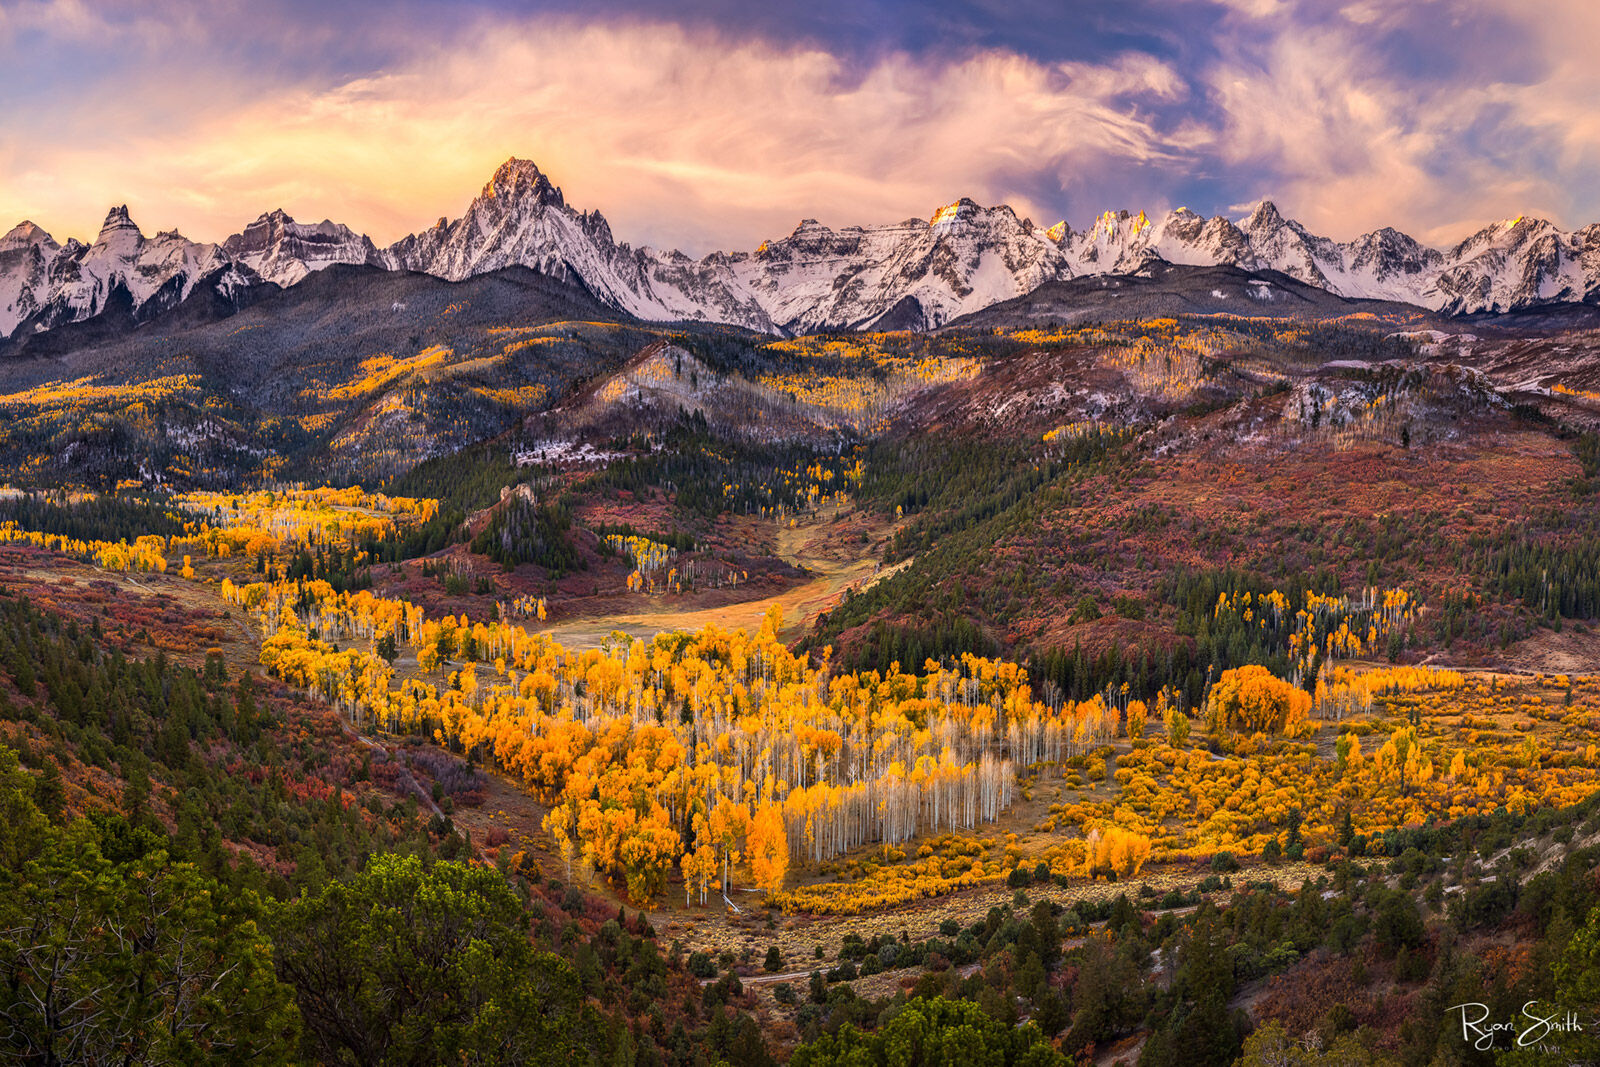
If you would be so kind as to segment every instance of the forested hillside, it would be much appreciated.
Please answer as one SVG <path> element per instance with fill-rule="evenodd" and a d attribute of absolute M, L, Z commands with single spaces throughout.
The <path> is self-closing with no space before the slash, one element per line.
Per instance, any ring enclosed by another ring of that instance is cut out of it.
<path fill-rule="evenodd" d="M 1379 320 L 1181 319 L 770 339 L 730 329 L 571 319 L 584 298 L 545 279 L 484 278 L 402 339 L 377 304 L 335 344 L 338 274 L 294 299 L 333 298 L 297 355 L 206 329 L 157 379 L 108 362 L 61 381 L 39 362 L 9 364 L 14 478 L 0 497 L 0 890 L 5 1049 L 22 1062 L 578 1062 L 660 1064 L 890 1062 L 906 1046 L 1007 1063 L 1487 1063 L 1506 1048 L 1461 1042 L 1449 1005 L 1482 1001 L 1495 1018 L 1534 998 L 1565 1006 L 1592 983 L 1600 677 L 1592 671 L 1600 569 L 1595 423 L 1580 374 L 1531 390 L 1522 339 L 1418 340 Z M 286 391 L 281 366 L 232 374 L 227 359 L 312 358 L 304 389 Z M 1586 1054 L 1578 1031 L 1549 1036 L 1573 1060 Z M 288 344 L 274 312 L 259 344 Z"/>

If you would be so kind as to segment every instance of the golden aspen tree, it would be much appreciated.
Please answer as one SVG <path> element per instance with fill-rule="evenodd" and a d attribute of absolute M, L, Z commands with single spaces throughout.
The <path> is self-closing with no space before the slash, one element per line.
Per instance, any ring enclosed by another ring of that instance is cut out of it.
<path fill-rule="evenodd" d="M 770 892 L 775 892 L 782 888 L 789 862 L 789 847 L 781 811 L 775 804 L 765 804 L 760 807 L 751 822 L 748 837 L 748 851 L 752 875 L 757 885 Z"/>
<path fill-rule="evenodd" d="M 1229 728 L 1252 733 L 1292 734 L 1299 723 L 1304 721 L 1310 711 L 1311 696 L 1301 688 L 1276 677 L 1263 666 L 1248 665 L 1223 672 L 1210 693 L 1211 708 Z"/>
<path fill-rule="evenodd" d="M 1167 736 L 1168 744 L 1179 749 L 1185 745 L 1189 736 L 1191 725 L 1189 717 L 1175 706 L 1167 707 L 1163 720 L 1164 728 Z"/>
<path fill-rule="evenodd" d="M 1127 734 L 1130 739 L 1140 739 L 1144 737 L 1148 716 L 1148 708 L 1143 700 L 1134 700 L 1129 702 L 1126 710 L 1127 722 Z"/>

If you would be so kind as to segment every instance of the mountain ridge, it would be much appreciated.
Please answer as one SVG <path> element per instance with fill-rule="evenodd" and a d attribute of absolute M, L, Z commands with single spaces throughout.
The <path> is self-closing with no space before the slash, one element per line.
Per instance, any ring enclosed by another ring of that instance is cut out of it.
<path fill-rule="evenodd" d="M 69 238 L 64 244 L 28 220 L 0 236 L 0 338 L 38 333 L 105 313 L 117 290 L 126 290 L 133 320 L 141 323 L 180 305 L 205 278 L 227 302 L 246 303 L 248 290 L 267 285 L 290 286 L 335 263 L 417 271 L 453 281 L 518 265 L 579 285 L 605 304 L 645 321 L 711 321 L 776 334 L 879 328 L 931 329 L 1075 277 L 1135 274 L 1151 262 L 1277 272 L 1344 298 L 1404 303 L 1451 315 L 1520 311 L 1559 304 L 1600 304 L 1600 223 L 1565 232 L 1546 220 L 1523 216 L 1487 225 L 1449 249 L 1431 248 L 1389 226 L 1341 243 L 1313 233 L 1265 199 L 1239 221 L 1178 208 L 1159 216 L 1108 210 L 1079 232 L 1063 221 L 1042 229 L 1004 204 L 986 207 L 964 196 L 919 219 L 835 229 L 806 217 L 787 236 L 763 241 L 752 251 L 715 251 L 701 257 L 618 242 L 603 214 L 572 208 L 560 188 L 532 161 L 512 157 L 498 168 L 463 212 L 380 248 L 368 237 L 330 220 L 300 224 L 280 208 L 263 214 L 218 245 L 191 241 L 174 230 L 145 237 L 124 205 L 113 207 L 92 244 Z"/>

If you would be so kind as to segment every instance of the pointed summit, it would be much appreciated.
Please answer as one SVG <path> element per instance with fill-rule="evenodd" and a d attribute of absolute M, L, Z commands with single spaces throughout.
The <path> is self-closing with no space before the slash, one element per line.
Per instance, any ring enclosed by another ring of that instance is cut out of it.
<path fill-rule="evenodd" d="M 137 244 L 144 239 L 144 235 L 128 216 L 128 205 L 122 204 L 116 206 L 106 213 L 106 220 L 99 233 L 99 237 L 94 238 L 95 245 L 109 245 L 113 243 L 120 245 Z"/>
<path fill-rule="evenodd" d="M 791 237 L 800 236 L 822 232 L 827 232 L 828 228 L 814 218 L 803 218 L 791 233 Z"/>
<path fill-rule="evenodd" d="M 929 226 L 935 226 L 951 223 L 968 218 L 982 210 L 980 204 L 968 197 L 961 197 L 955 202 L 941 207 L 934 212 L 929 221 Z"/>
<path fill-rule="evenodd" d="M 121 231 L 131 231 L 137 234 L 141 232 L 131 219 L 128 208 L 125 204 L 110 208 L 103 224 L 97 243 L 104 240 L 109 234 Z"/>
<path fill-rule="evenodd" d="M 24 220 L 0 238 L 0 252 L 9 251 L 34 246 L 53 251 L 59 247 L 50 234 L 30 220 Z"/>
<path fill-rule="evenodd" d="M 244 235 L 264 229 L 271 234 L 273 240 L 281 240 L 285 234 L 290 234 L 302 238 L 332 238 L 349 239 L 358 237 L 349 227 L 326 219 L 314 224 L 300 224 L 281 207 L 261 215 L 244 230 Z M 241 235 L 235 235 L 224 242 L 224 248 L 231 251 L 230 244 L 238 241 Z"/>
<path fill-rule="evenodd" d="M 535 181 L 545 176 L 535 162 L 517 157 L 510 157 L 497 168 L 491 179 L 491 184 L 507 182 L 519 178 Z"/>
<path fill-rule="evenodd" d="M 560 189 L 554 186 L 534 162 L 513 157 L 501 164 L 483 190 L 480 199 L 520 200 L 526 197 L 536 198 L 540 202 L 564 206 L 564 199 Z"/>
<path fill-rule="evenodd" d="M 262 214 L 240 232 L 223 241 L 222 249 L 229 258 L 249 268 L 265 280 L 283 286 L 295 284 L 310 273 L 334 264 L 355 264 L 382 265 L 379 252 L 368 238 L 329 220 L 310 225 L 298 223 L 284 209 L 280 208 Z"/>
<path fill-rule="evenodd" d="M 289 229 L 295 225 L 293 218 L 281 207 L 262 214 L 244 229 L 243 234 L 258 234 L 263 232 L 272 235 L 273 239 L 280 238 Z M 233 245 L 239 241 L 240 235 L 233 235 L 224 241 L 223 247 L 233 253 Z"/>
<path fill-rule="evenodd" d="M 1284 225 L 1285 221 L 1274 202 L 1264 198 L 1240 225 L 1242 229 L 1252 232 L 1266 230 L 1274 230 Z"/>

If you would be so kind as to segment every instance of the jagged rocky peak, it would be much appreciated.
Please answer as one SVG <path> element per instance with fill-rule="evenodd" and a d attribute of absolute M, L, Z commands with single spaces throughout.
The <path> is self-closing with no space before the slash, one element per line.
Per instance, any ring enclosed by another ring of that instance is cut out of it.
<path fill-rule="evenodd" d="M 244 228 L 242 234 L 264 233 L 269 236 L 280 236 L 298 225 L 292 217 L 281 207 L 265 213 Z M 236 235 L 224 243 L 224 247 L 241 235 Z"/>
<path fill-rule="evenodd" d="M 1240 228 L 1250 233 L 1279 229 L 1287 223 L 1274 201 L 1267 199 L 1262 199 L 1248 217 L 1240 223 Z"/>
<path fill-rule="evenodd" d="M 237 234 L 231 236 L 222 244 L 223 251 L 230 260 L 255 272 L 263 279 L 282 285 L 293 285 L 312 272 L 334 264 L 381 264 L 379 254 L 369 238 L 354 232 L 348 227 L 325 219 L 317 224 L 300 224 L 281 208 L 263 214 Z"/>
<path fill-rule="evenodd" d="M 1135 235 L 1147 229 L 1151 224 L 1145 212 L 1141 210 L 1136 213 L 1125 210 L 1107 211 L 1098 216 L 1092 229 L 1096 232 L 1102 233 L 1107 237 L 1113 237 L 1125 229 L 1131 229 L 1131 235 Z"/>
<path fill-rule="evenodd" d="M 303 242 L 326 244 L 366 240 L 348 227 L 327 219 L 315 224 L 300 224 L 283 209 L 279 208 L 261 215 L 238 233 L 227 238 L 222 247 L 231 255 L 256 251 L 290 238 Z"/>
<path fill-rule="evenodd" d="M 987 208 L 970 197 L 962 197 L 935 210 L 926 220 L 908 219 L 899 224 L 899 229 L 930 229 L 937 234 L 964 229 L 973 226 L 1004 234 L 1013 226 L 1022 226 L 1030 235 L 1037 232 L 1031 221 L 1023 221 L 1010 206 L 1002 203 Z M 891 225 L 882 229 L 894 229 Z"/>
<path fill-rule="evenodd" d="M 1185 206 L 1181 206 L 1168 212 L 1162 221 L 1162 227 L 1167 233 L 1188 233 L 1197 234 L 1203 231 L 1210 220 Z"/>
<path fill-rule="evenodd" d="M 118 205 L 109 210 L 95 243 L 99 245 L 106 245 L 115 240 L 125 240 L 131 238 L 142 240 L 143 236 L 138 227 L 132 220 L 127 205 Z"/>
<path fill-rule="evenodd" d="M 1488 246 L 1499 247 L 1515 247 L 1525 242 L 1555 232 L 1556 228 L 1547 220 L 1532 215 L 1520 214 L 1484 227 L 1458 245 L 1455 251 L 1459 253 Z"/>
<path fill-rule="evenodd" d="M 97 314 L 120 288 L 128 290 L 140 315 L 158 314 L 203 279 L 230 265 L 242 287 L 264 280 L 288 286 L 335 262 L 421 271 L 454 281 L 516 265 L 580 283 L 599 299 L 648 321 L 704 320 L 775 332 L 872 327 L 876 322 L 932 327 L 1060 278 L 1143 271 L 1154 259 L 1181 266 L 1235 265 L 1250 270 L 1276 270 L 1343 296 L 1403 301 L 1449 312 L 1525 307 L 1553 301 L 1600 298 L 1600 225 L 1568 234 L 1536 216 L 1520 216 L 1487 226 L 1447 252 L 1429 248 L 1390 227 L 1342 243 L 1314 234 L 1264 199 L 1244 217 L 1206 216 L 1182 207 L 1164 212 L 1107 211 L 1076 232 L 1064 220 L 1042 231 L 1004 204 L 986 207 L 965 196 L 922 216 L 873 225 L 832 228 L 812 217 L 753 251 L 700 256 L 618 242 L 599 211 L 578 211 L 534 162 L 512 157 L 499 166 L 464 212 L 379 250 L 367 238 L 329 220 L 301 225 L 281 209 L 265 213 L 219 247 L 190 242 L 173 232 L 145 239 L 123 205 L 112 210 L 92 247 L 73 239 L 62 246 L 29 222 L 0 237 L 0 334 L 26 320 L 34 330 Z"/>
<path fill-rule="evenodd" d="M 1522 234 L 1529 234 L 1553 228 L 1551 223 L 1542 217 L 1526 214 L 1521 214 L 1504 220 L 1498 228 L 1504 231 Z"/>
<path fill-rule="evenodd" d="M 757 251 L 758 257 L 776 257 L 784 258 L 827 250 L 836 252 L 841 248 L 849 248 L 858 243 L 861 233 L 860 228 L 849 228 L 838 232 L 814 218 L 804 218 L 787 237 L 763 242 Z"/>
<path fill-rule="evenodd" d="M 1380 275 L 1397 273 L 1416 274 L 1437 264 L 1441 258 L 1439 253 L 1423 246 L 1413 238 L 1391 227 L 1385 227 L 1359 237 L 1349 244 L 1349 266 L 1353 269 L 1369 269 Z"/>
<path fill-rule="evenodd" d="M 481 199 L 516 201 L 530 197 L 542 203 L 565 206 L 563 194 L 533 162 L 513 157 L 500 165 L 482 191 Z"/>
<path fill-rule="evenodd" d="M 947 225 L 972 218 L 983 210 L 977 202 L 968 197 L 961 197 L 956 201 L 938 208 L 930 217 L 929 226 Z"/>
<path fill-rule="evenodd" d="M 33 247 L 51 251 L 60 247 L 49 233 L 30 220 L 25 220 L 0 237 L 0 252 L 12 251 Z"/>

